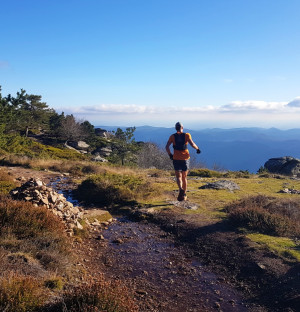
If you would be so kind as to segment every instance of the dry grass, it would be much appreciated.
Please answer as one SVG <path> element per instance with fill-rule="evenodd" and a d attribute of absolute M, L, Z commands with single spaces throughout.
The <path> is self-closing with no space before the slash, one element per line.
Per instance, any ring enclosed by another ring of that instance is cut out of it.
<path fill-rule="evenodd" d="M 64 160 L 54 159 L 30 158 L 31 157 L 24 156 L 8 155 L 5 160 L 6 165 L 17 166 L 39 170 L 47 170 L 78 175 L 93 174 L 91 173 L 97 174 L 103 172 L 102 164 L 97 163 L 89 161 L 70 160 L 62 159 Z"/>
<path fill-rule="evenodd" d="M 2 168 L 0 168 L 0 181 L 14 182 L 12 181 L 14 181 L 13 177 L 9 174 L 8 175 L 7 171 Z"/>

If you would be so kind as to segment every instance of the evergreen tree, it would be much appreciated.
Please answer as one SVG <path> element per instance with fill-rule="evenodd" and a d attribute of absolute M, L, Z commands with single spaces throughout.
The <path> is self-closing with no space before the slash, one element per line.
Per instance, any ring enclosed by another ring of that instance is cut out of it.
<path fill-rule="evenodd" d="M 11 130 L 18 131 L 25 134 L 25 136 L 28 136 L 29 130 L 34 130 L 38 131 L 43 130 L 49 130 L 49 119 L 56 112 L 52 109 L 49 109 L 46 103 L 41 101 L 42 97 L 39 95 L 27 94 L 25 90 L 21 88 L 21 91 L 17 93 L 16 97 L 12 97 L 10 94 L 3 100 L 2 98 L 2 109 L 4 106 L 7 113 L 8 113 L 5 121 L 8 131 Z"/>
<path fill-rule="evenodd" d="M 114 162 L 120 162 L 123 166 L 127 160 L 127 162 L 135 163 L 136 161 L 136 154 L 139 149 L 139 145 L 135 141 L 133 137 L 134 135 L 135 127 L 129 127 L 124 131 L 120 128 L 119 127 L 115 133 L 114 131 L 114 137 L 112 143 L 112 150 L 113 152 L 111 156 L 111 160 Z"/>

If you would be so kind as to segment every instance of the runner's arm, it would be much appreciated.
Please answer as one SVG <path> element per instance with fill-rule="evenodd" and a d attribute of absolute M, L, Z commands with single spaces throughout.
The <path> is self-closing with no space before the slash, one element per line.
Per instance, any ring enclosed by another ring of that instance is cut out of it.
<path fill-rule="evenodd" d="M 166 150 L 169 156 L 172 155 L 170 148 L 170 146 L 172 143 L 171 139 L 170 137 L 165 147 Z"/>
<path fill-rule="evenodd" d="M 197 150 L 200 148 L 194 143 L 194 142 L 191 137 L 188 139 L 188 141 L 193 148 Z"/>

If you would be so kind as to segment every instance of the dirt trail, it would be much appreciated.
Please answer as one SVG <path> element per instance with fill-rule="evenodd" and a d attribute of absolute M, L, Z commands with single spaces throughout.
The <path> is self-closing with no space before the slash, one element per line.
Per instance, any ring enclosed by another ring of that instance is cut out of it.
<path fill-rule="evenodd" d="M 142 311 L 162 311 L 166 312 L 191 311 L 248 311 L 242 302 L 240 294 L 229 286 L 223 279 L 208 271 L 186 250 L 181 246 L 177 245 L 173 235 L 165 232 L 155 225 L 147 222 L 134 222 L 125 218 L 121 218 L 103 232 L 105 243 L 100 243 L 95 240 L 90 241 L 94 254 L 98 255 L 98 264 L 101 271 L 114 278 L 121 278 L 134 292 Z"/>

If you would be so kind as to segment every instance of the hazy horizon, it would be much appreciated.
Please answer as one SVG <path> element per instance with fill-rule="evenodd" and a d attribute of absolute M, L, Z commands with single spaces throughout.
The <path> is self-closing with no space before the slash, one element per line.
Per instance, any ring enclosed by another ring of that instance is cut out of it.
<path fill-rule="evenodd" d="M 253 129 L 270 130 L 274 129 L 275 130 L 285 131 L 296 130 L 300 130 L 300 125 L 299 127 L 282 129 L 283 128 L 273 127 L 233 127 L 229 128 L 217 127 L 197 128 L 192 127 L 194 126 L 185 126 L 184 124 L 184 128 L 186 129 L 198 131 L 205 130 L 224 130 Z M 110 128 L 116 128 L 139 127 L 147 127 L 171 129 L 175 129 L 175 125 L 172 127 L 156 126 L 152 126 L 148 124 L 136 126 L 134 125 L 105 125 L 91 124 L 96 128 L 101 128 L 105 130 L 105 127 Z"/>

